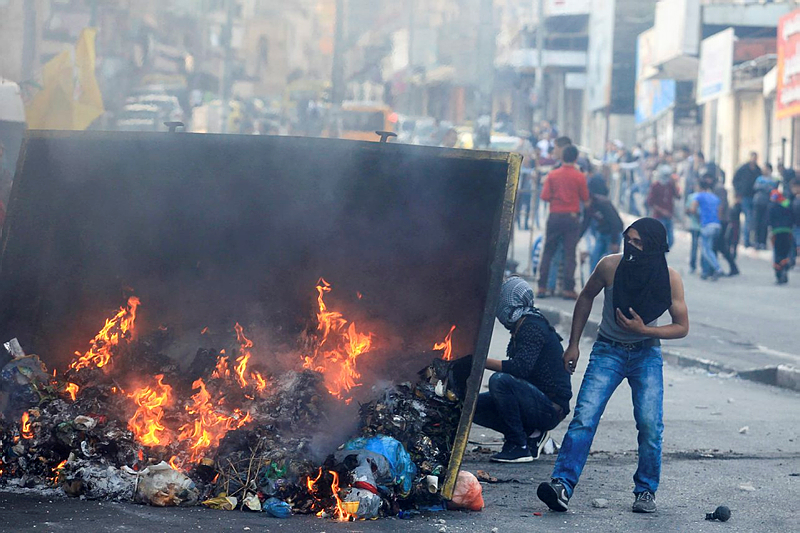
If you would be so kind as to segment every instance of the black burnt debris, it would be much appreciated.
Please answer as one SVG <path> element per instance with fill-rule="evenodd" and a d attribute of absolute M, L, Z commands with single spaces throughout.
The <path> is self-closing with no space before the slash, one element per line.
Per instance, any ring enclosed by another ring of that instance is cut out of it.
<path fill-rule="evenodd" d="M 298 364 L 298 369 L 274 375 L 248 361 L 253 344 L 237 323 L 224 349 L 200 348 L 192 365 L 184 372 L 162 352 L 169 336 L 169 327 L 132 341 L 133 315 L 130 304 L 108 322 L 86 353 L 79 355 L 63 375 L 50 371 L 36 355 L 25 355 L 19 345 L 8 351 L 13 359 L 0 370 L 0 396 L 4 400 L 0 425 L 0 486 L 61 489 L 66 495 L 101 500 L 131 501 L 159 506 L 200 505 L 216 509 L 263 511 L 272 516 L 285 517 L 292 513 L 311 514 L 343 520 L 392 516 L 411 509 L 443 509 L 438 489 L 444 479 L 459 418 L 464 376 L 459 374 L 458 365 L 438 358 L 438 351 L 424 355 L 434 362 L 419 373 L 418 382 L 386 383 L 372 387 L 372 401 L 354 406 L 339 383 L 333 383 L 330 363 L 317 353 L 317 363 Z M 355 327 L 339 327 L 354 341 L 368 337 L 354 335 Z M 352 427 L 348 429 L 342 414 L 347 408 L 352 415 Z"/>

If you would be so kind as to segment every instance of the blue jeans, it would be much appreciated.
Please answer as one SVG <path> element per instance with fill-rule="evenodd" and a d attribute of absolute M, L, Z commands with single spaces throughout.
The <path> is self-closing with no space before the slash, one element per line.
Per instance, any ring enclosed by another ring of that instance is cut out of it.
<path fill-rule="evenodd" d="M 478 398 L 473 423 L 503 433 L 506 442 L 520 446 L 526 445 L 528 436 L 537 430 L 548 431 L 556 427 L 561 420 L 551 400 L 535 386 L 529 382 L 506 373 L 497 372 L 489 378 L 489 392 L 480 394 Z"/>
<path fill-rule="evenodd" d="M 674 238 L 673 222 L 672 219 L 664 218 L 658 218 L 658 219 L 666 229 L 667 235 L 668 246 L 671 248 L 673 246 Z"/>
<path fill-rule="evenodd" d="M 742 210 L 744 217 L 744 223 L 742 227 L 743 243 L 745 247 L 749 247 L 751 244 L 751 226 L 753 218 L 753 210 L 754 208 L 753 197 L 745 198 L 741 199 Z"/>
<path fill-rule="evenodd" d="M 632 390 L 633 412 L 638 432 L 638 466 L 633 478 L 635 484 L 634 493 L 649 491 L 655 494 L 659 484 L 661 465 L 661 452 L 663 428 L 663 384 L 661 347 L 651 347 L 636 351 L 628 351 L 600 341 L 594 343 L 587 369 L 578 396 L 573 418 L 564 439 L 551 477 L 562 482 L 571 497 L 586 462 L 596 430 L 607 403 L 617 386 L 626 378 Z"/>
<path fill-rule="evenodd" d="M 715 246 L 721 231 L 721 225 L 717 223 L 708 223 L 701 230 L 702 257 L 703 275 L 711 275 L 721 270 L 717 257 Z"/>

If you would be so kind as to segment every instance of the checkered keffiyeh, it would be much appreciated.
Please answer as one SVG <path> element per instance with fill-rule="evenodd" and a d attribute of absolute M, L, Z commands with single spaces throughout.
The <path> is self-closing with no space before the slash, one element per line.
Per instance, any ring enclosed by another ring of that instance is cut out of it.
<path fill-rule="evenodd" d="M 501 288 L 500 299 L 496 315 L 498 319 L 507 329 L 512 330 L 518 320 L 524 316 L 531 315 L 535 315 L 542 316 L 538 309 L 534 307 L 534 292 L 530 285 L 524 280 L 518 277 L 514 277 L 504 282 Z"/>

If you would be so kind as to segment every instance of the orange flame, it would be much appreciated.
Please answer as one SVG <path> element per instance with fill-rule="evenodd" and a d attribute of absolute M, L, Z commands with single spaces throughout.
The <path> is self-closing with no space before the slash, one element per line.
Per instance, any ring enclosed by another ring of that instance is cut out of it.
<path fill-rule="evenodd" d="M 245 375 L 251 354 L 250 350 L 253 346 L 253 342 L 245 336 L 241 325 L 237 322 L 234 327 L 237 335 L 237 341 L 240 345 L 240 356 L 236 359 L 237 364 L 235 370 L 237 376 L 237 380 L 242 388 L 247 387 L 247 382 Z"/>
<path fill-rule="evenodd" d="M 67 462 L 67 460 L 62 460 L 57 466 L 52 469 L 52 473 L 53 475 L 51 479 L 51 480 L 53 484 L 57 484 L 58 480 L 58 478 L 62 469 L 63 469 Z"/>
<path fill-rule="evenodd" d="M 22 437 L 26 439 L 32 439 L 34 436 L 31 430 L 31 422 L 29 412 L 25 411 L 21 417 L 21 428 L 20 432 Z"/>
<path fill-rule="evenodd" d="M 258 371 L 254 371 L 251 375 L 255 379 L 256 383 L 256 390 L 259 392 L 264 392 L 267 387 L 267 382 L 263 377 Z"/>
<path fill-rule="evenodd" d="M 224 379 L 230 376 L 230 371 L 227 364 L 228 358 L 227 356 L 219 356 L 217 362 L 215 369 L 212 374 L 212 378 Z"/>
<path fill-rule="evenodd" d="M 161 423 L 164 413 L 163 409 L 170 401 L 171 387 L 163 383 L 163 373 L 155 376 L 157 383 L 156 388 L 144 387 L 129 395 L 139 407 L 128 423 L 128 427 L 140 443 L 145 446 L 165 445 L 169 443 L 169 436 L 166 432 L 166 427 Z"/>
<path fill-rule="evenodd" d="M 219 413 L 215 410 L 211 395 L 207 390 L 203 379 L 197 379 L 193 384 L 192 388 L 198 390 L 192 397 L 192 404 L 184 407 L 188 413 L 195 416 L 194 422 L 186 424 L 180 428 L 179 440 L 189 440 L 190 462 L 197 462 L 207 450 L 218 445 L 220 441 L 228 431 L 240 428 L 251 420 L 250 414 L 235 409 L 232 416 L 226 416 Z"/>
<path fill-rule="evenodd" d="M 344 399 L 345 395 L 353 388 L 359 385 L 361 376 L 357 369 L 357 359 L 372 348 L 372 333 L 359 333 L 354 322 L 348 322 L 341 313 L 329 310 L 323 296 L 331 291 L 331 285 L 321 277 L 316 287 L 318 294 L 317 330 L 320 334 L 320 340 L 313 356 L 303 356 L 302 367 L 323 373 L 326 387 L 331 394 L 340 399 Z"/>
<path fill-rule="evenodd" d="M 181 469 L 177 462 L 177 456 L 173 456 L 169 459 L 168 464 L 175 470 L 181 470 Z"/>
<path fill-rule="evenodd" d="M 322 475 L 322 467 L 320 467 L 318 474 L 316 478 L 312 480 L 309 475 L 306 482 L 309 494 L 313 495 L 317 492 L 316 484 L 320 479 Z"/>
<path fill-rule="evenodd" d="M 78 390 L 79 392 L 80 388 L 77 384 L 69 382 L 66 385 L 65 390 L 69 395 L 71 397 L 72 401 L 76 401 Z"/>
<path fill-rule="evenodd" d="M 133 330 L 137 308 L 140 304 L 140 300 L 132 295 L 128 300 L 127 307 L 121 308 L 113 318 L 107 319 L 105 325 L 91 342 L 91 347 L 85 354 L 75 353 L 78 357 L 68 367 L 76 371 L 93 366 L 100 368 L 110 363 L 113 348 Z"/>
<path fill-rule="evenodd" d="M 339 495 L 339 477 L 337 472 L 330 470 L 329 473 L 333 476 L 333 480 L 331 486 L 332 493 L 336 502 L 336 511 L 335 518 L 340 521 L 349 521 L 353 516 L 344 509 L 343 503 Z"/>
<path fill-rule="evenodd" d="M 445 337 L 444 342 L 440 343 L 435 343 L 432 350 L 443 350 L 443 359 L 446 361 L 450 361 L 452 358 L 452 336 L 457 326 L 452 325 L 450 331 Z"/>

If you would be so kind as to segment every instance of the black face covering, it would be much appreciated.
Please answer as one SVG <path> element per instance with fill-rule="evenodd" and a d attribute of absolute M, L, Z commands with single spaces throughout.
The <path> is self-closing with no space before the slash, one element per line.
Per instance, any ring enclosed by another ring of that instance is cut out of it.
<path fill-rule="evenodd" d="M 620 309 L 628 318 L 632 318 L 628 309 L 633 308 L 646 324 L 652 322 L 664 313 L 671 305 L 671 289 L 665 253 L 669 251 L 666 229 L 658 220 L 651 218 L 643 218 L 636 221 L 625 231 L 625 236 L 632 227 L 638 232 L 643 245 L 643 250 L 638 250 L 625 240 L 623 257 L 616 271 L 613 288 L 613 303 L 615 309 Z"/>

